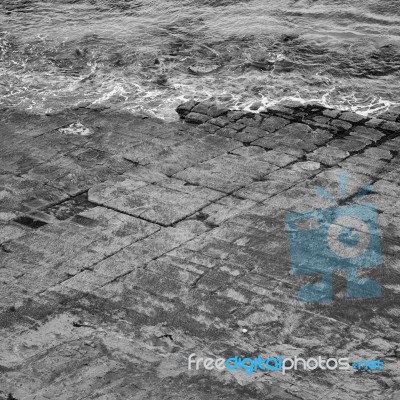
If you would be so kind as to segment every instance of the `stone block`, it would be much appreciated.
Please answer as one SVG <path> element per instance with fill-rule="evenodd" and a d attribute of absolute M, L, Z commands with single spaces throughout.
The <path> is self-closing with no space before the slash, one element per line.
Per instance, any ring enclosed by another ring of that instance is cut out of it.
<path fill-rule="evenodd" d="M 351 154 L 347 151 L 344 151 L 340 149 L 333 147 L 334 148 L 326 147 L 320 147 L 313 152 L 307 155 L 307 159 L 313 161 L 319 162 L 325 165 L 332 166 L 337 165 L 338 162 L 348 157 Z"/>
<path fill-rule="evenodd" d="M 374 147 L 376 148 L 369 148 L 365 150 L 364 154 L 369 157 L 373 159 L 391 160 L 393 157 L 392 153 L 388 150 L 382 149 L 378 147 L 379 148 Z"/>
<path fill-rule="evenodd" d="M 210 119 L 208 122 L 209 123 L 215 125 L 219 127 L 223 127 L 229 124 L 229 120 L 228 118 L 224 116 L 220 116 L 220 117 Z"/>
<path fill-rule="evenodd" d="M 197 264 L 190 263 L 190 261 L 185 261 L 168 256 L 164 256 L 156 260 L 152 261 L 147 265 L 146 270 L 148 270 L 161 275 L 166 276 L 170 279 L 173 279 L 188 285 L 193 285 L 208 268 L 202 267 Z"/>
<path fill-rule="evenodd" d="M 358 140 L 353 137 L 347 137 L 343 139 L 337 139 L 330 141 L 327 145 L 328 147 L 332 147 L 341 150 L 345 152 L 354 152 L 359 151 L 363 149 L 368 145 L 371 143 L 371 142 L 364 138 L 361 138 Z"/>
<path fill-rule="evenodd" d="M 160 274 L 145 270 L 140 270 L 129 274 L 123 279 L 124 284 L 131 287 L 135 287 L 161 298 L 165 297 L 170 300 L 175 299 L 181 299 L 187 296 L 191 285 L 183 285 L 181 281 L 171 279 L 164 274 Z"/>
<path fill-rule="evenodd" d="M 260 128 L 268 132 L 274 132 L 282 128 L 288 124 L 290 123 L 290 121 L 284 118 L 273 116 L 265 118 L 264 118 L 260 126 Z"/>
<path fill-rule="evenodd" d="M 94 289 L 98 288 L 104 285 L 112 280 L 112 278 L 102 275 L 96 273 L 91 271 L 84 271 L 65 281 L 60 285 L 70 288 L 79 292 L 85 292 L 89 293 L 94 291 Z"/>
<path fill-rule="evenodd" d="M 200 234 L 190 225 L 182 225 L 175 228 L 164 228 L 150 236 L 125 248 L 123 251 L 124 252 L 131 256 L 132 260 L 138 259 L 141 264 L 146 264 L 152 260 L 161 256 L 180 246 L 186 242 L 190 241 Z"/>
<path fill-rule="evenodd" d="M 362 205 L 366 203 L 371 203 L 375 206 L 378 211 L 382 211 L 388 215 L 391 214 L 391 215 L 400 216 L 400 199 L 397 197 L 393 197 L 386 194 L 376 193 L 372 193 L 355 200 L 355 203 Z M 384 190 L 382 185 L 380 190 Z"/>
<path fill-rule="evenodd" d="M 400 133 L 400 122 L 389 121 L 385 121 L 381 126 L 382 129 L 392 132 L 396 133 Z"/>
<path fill-rule="evenodd" d="M 257 202 L 261 202 L 277 194 L 286 190 L 295 184 L 289 181 L 284 182 L 271 176 L 271 174 L 267 176 L 261 181 L 254 182 L 239 190 L 233 193 L 237 196 L 243 197 Z"/>
<path fill-rule="evenodd" d="M 352 127 L 353 125 L 349 122 L 337 119 L 335 119 L 331 121 L 331 125 L 335 127 L 340 131 L 344 132 L 349 131 Z"/>
<path fill-rule="evenodd" d="M 206 268 L 212 268 L 220 262 L 213 257 L 188 249 L 185 245 L 172 250 L 167 255 L 177 258 L 185 262 L 187 261 L 192 264 L 199 265 L 199 268 L 205 267 Z"/>
<path fill-rule="evenodd" d="M 223 193 L 204 187 L 197 185 L 193 185 L 181 180 L 173 178 L 168 178 L 157 182 L 158 185 L 166 188 L 176 190 L 188 194 L 192 196 L 201 198 L 210 202 L 215 201 L 223 197 L 224 195 Z"/>
<path fill-rule="evenodd" d="M 205 274 L 197 281 L 196 286 L 199 289 L 211 292 L 222 289 L 230 285 L 229 284 L 233 282 L 234 279 L 235 278 L 228 273 L 220 270 L 216 268 L 214 268 Z"/>
<path fill-rule="evenodd" d="M 207 133 L 209 134 L 213 134 L 217 132 L 220 129 L 219 126 L 213 124 L 209 122 L 207 122 L 202 125 L 202 129 Z"/>
<path fill-rule="evenodd" d="M 384 120 L 379 118 L 376 118 L 374 117 L 365 122 L 365 126 L 373 128 L 377 128 L 378 127 L 382 124 Z"/>
<path fill-rule="evenodd" d="M 400 187 L 398 183 L 396 182 L 392 182 L 382 179 L 374 183 L 373 187 L 373 191 L 377 193 L 389 196 L 394 197 L 400 198 Z"/>
<path fill-rule="evenodd" d="M 194 112 L 190 112 L 187 116 L 186 114 L 185 120 L 186 122 L 196 124 L 202 124 L 206 122 L 212 118 L 210 116 Z"/>
<path fill-rule="evenodd" d="M 340 119 L 354 123 L 359 123 L 367 118 L 357 113 L 350 112 L 346 111 L 348 112 L 343 112 L 339 117 Z"/>
<path fill-rule="evenodd" d="M 247 128 L 243 130 L 239 131 L 229 128 L 229 130 L 228 131 L 225 127 L 222 134 L 220 135 L 224 135 L 224 133 L 227 133 L 227 137 L 229 137 L 240 142 L 246 143 L 250 143 L 258 138 L 263 136 L 263 132 L 255 128 Z M 218 131 L 218 134 L 220 134 L 220 131 Z"/>
<path fill-rule="evenodd" d="M 258 178 L 278 168 L 266 162 L 258 161 L 253 161 L 242 156 L 228 155 L 224 155 L 203 163 L 199 164 L 195 167 L 189 168 L 177 174 L 176 177 L 191 183 L 198 184 L 225 192 L 230 192 L 251 182 L 254 178 Z"/>
<path fill-rule="evenodd" d="M 194 307 L 213 316 L 218 318 L 223 321 L 229 320 L 231 314 L 237 310 L 241 305 L 237 300 L 224 297 L 213 294 L 212 296 L 206 296 L 201 299 L 198 299 L 194 305 Z"/>
<path fill-rule="evenodd" d="M 104 203 L 105 206 L 140 218 L 166 226 L 170 225 L 196 212 L 208 204 L 208 200 L 201 197 L 195 197 L 187 193 L 173 189 L 171 189 L 154 184 L 141 187 L 125 195 L 115 197 Z"/>
<path fill-rule="evenodd" d="M 328 117 L 331 118 L 337 118 L 341 112 L 342 111 L 331 109 L 326 109 L 323 111 L 323 115 Z"/>
<path fill-rule="evenodd" d="M 33 209 L 40 208 L 59 202 L 68 198 L 67 194 L 59 189 L 49 185 L 42 181 L 25 177 L 12 177 L 5 180 L 2 185 L 0 200 L 0 212 L 4 212 L 15 211 L 28 212 Z"/>
<path fill-rule="evenodd" d="M 191 100 L 182 104 L 177 107 L 176 111 L 179 115 L 181 118 L 185 118 L 198 103 L 197 101 Z"/>
<path fill-rule="evenodd" d="M 21 226 L 19 226 L 15 224 L 5 223 L 1 223 L 0 221 L 0 244 L 10 240 L 16 239 L 26 234 L 27 233 L 27 229 L 25 229 Z"/>
<path fill-rule="evenodd" d="M 378 176 L 385 171 L 387 167 L 387 163 L 383 160 L 375 160 L 371 161 L 372 159 L 366 156 L 359 155 L 355 155 L 350 157 L 339 163 L 340 167 L 347 171 L 352 171 L 352 173 L 359 173 L 364 174 L 371 177 Z"/>
<path fill-rule="evenodd" d="M 252 209 L 242 211 L 242 212 L 228 221 L 230 222 L 248 228 L 253 228 L 258 230 L 263 231 L 269 234 L 275 232 L 284 231 L 285 223 L 285 210 L 278 211 L 272 214 L 269 208 L 263 204 L 259 205 L 251 208 Z"/>
<path fill-rule="evenodd" d="M 331 120 L 332 119 L 325 116 L 316 116 L 311 119 L 319 124 L 326 125 L 328 125 Z"/>
<path fill-rule="evenodd" d="M 101 261 L 94 265 L 93 270 L 95 273 L 109 277 L 113 280 L 130 272 L 146 264 L 146 259 L 142 259 L 139 257 L 132 257 L 132 253 L 127 251 L 122 250 L 115 254 Z"/>
<path fill-rule="evenodd" d="M 376 142 L 385 136 L 385 134 L 378 130 L 373 128 L 367 127 L 361 125 L 354 128 L 354 130 L 349 134 L 352 136 L 358 137 L 357 136 L 365 138 L 370 140 L 374 142 Z"/>
<path fill-rule="evenodd" d="M 201 102 L 194 106 L 191 110 L 191 112 L 198 113 L 206 115 L 208 115 L 208 111 L 210 106 L 211 105 L 206 102 Z"/>
<path fill-rule="evenodd" d="M 389 110 L 379 114 L 378 117 L 384 120 L 394 122 L 398 119 L 399 115 L 399 113 L 393 110 Z"/>
<path fill-rule="evenodd" d="M 202 209 L 200 217 L 203 218 L 206 223 L 211 224 L 211 226 L 218 225 L 224 221 L 231 218 L 245 210 L 254 206 L 256 203 L 250 200 L 243 200 L 232 196 L 228 196 Z"/>
<path fill-rule="evenodd" d="M 266 151 L 260 147 L 256 146 L 245 146 L 247 147 L 242 147 L 231 152 L 232 154 L 236 154 L 258 161 L 268 162 L 274 165 L 281 167 L 285 166 L 291 163 L 296 160 L 296 158 L 285 153 L 279 152 L 275 150 Z"/>

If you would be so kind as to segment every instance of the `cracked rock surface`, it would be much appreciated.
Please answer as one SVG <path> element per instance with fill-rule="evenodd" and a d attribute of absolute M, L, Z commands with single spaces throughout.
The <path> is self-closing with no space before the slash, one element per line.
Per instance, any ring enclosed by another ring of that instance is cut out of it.
<path fill-rule="evenodd" d="M 211 102 L 188 102 L 177 108 L 182 121 L 173 123 L 106 109 L 80 108 L 53 115 L 39 116 L 8 109 L 0 110 L 0 399 L 102 399 L 272 399 L 276 400 L 361 399 L 400 399 L 400 305 L 400 115 L 392 112 L 372 118 L 310 104 L 285 103 L 258 114 L 224 109 Z M 308 303 L 297 300 L 302 285 L 320 281 L 320 274 L 293 275 L 286 223 L 288 213 L 336 206 L 330 199 L 316 195 L 315 188 L 320 185 L 336 199 L 341 198 L 338 175 L 348 172 L 347 192 L 341 204 L 375 205 L 378 214 L 383 261 L 378 267 L 362 269 L 359 275 L 377 281 L 383 290 L 379 298 L 348 298 L 345 271 L 334 274 L 332 302 Z M 385 362 L 385 371 L 358 371 L 354 370 L 266 372 L 188 370 L 188 356 L 194 352 L 199 357 L 247 357 L 268 356 L 379 359 Z M 355 195 L 367 184 L 373 184 L 372 191 L 359 198 Z"/>

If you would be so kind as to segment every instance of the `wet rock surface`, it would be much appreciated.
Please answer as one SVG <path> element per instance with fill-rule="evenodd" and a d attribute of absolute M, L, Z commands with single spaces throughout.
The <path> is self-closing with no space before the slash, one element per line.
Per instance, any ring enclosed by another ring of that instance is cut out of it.
<path fill-rule="evenodd" d="M 7 110 L 0 110 L 0 369 L 0 399 L 13 399 L 259 399 L 397 399 L 399 395 L 400 289 L 399 261 L 400 217 L 400 115 L 391 112 L 374 118 L 324 108 L 316 104 L 281 104 L 259 114 L 223 109 L 211 102 L 200 103 L 192 101 L 177 107 L 182 121 L 173 123 L 106 109 L 80 108 L 53 115 L 39 116 Z M 306 303 L 298 301 L 298 289 L 306 283 L 318 282 L 320 275 L 293 275 L 285 220 L 288 212 L 333 207 L 331 200 L 316 195 L 314 187 L 323 186 L 335 199 L 341 196 L 337 175 L 346 170 L 350 175 L 344 205 L 366 184 L 373 183 L 373 191 L 353 201 L 357 204 L 374 203 L 378 210 L 383 259 L 382 266 L 362 271 L 362 275 L 380 283 L 382 290 L 381 298 L 347 298 L 347 277 L 340 273 L 334 276 L 332 303 Z M 259 356 L 346 357 L 352 359 L 381 359 L 385 364 L 385 371 L 319 371 L 263 372 L 188 370 L 187 357 L 192 353 L 205 357 Z"/>

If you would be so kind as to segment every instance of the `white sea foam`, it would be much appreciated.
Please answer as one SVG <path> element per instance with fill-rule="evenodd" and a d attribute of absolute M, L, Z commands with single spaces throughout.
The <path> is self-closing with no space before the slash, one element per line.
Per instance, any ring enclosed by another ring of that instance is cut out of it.
<path fill-rule="evenodd" d="M 175 106 L 189 99 L 203 100 L 211 97 L 227 107 L 249 109 L 254 102 L 261 101 L 264 108 L 288 99 L 304 102 L 318 102 L 326 106 L 371 115 L 398 105 L 398 81 L 400 73 L 400 15 L 396 2 L 356 1 L 345 12 L 340 5 L 328 0 L 287 2 L 281 0 L 240 2 L 161 0 L 157 2 L 125 2 L 122 8 L 105 0 L 82 2 L 55 2 L 50 8 L 44 2 L 35 2 L 12 11 L 10 15 L 0 14 L 0 105 L 12 106 L 37 112 L 54 111 L 86 102 L 137 111 L 144 111 L 168 119 L 176 119 Z M 197 67 L 206 74 L 193 74 Z M 222 65 L 217 69 L 210 66 Z"/>

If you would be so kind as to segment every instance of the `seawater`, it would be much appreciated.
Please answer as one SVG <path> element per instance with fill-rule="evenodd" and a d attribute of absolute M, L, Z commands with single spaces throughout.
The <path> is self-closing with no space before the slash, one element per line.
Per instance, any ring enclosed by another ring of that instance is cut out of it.
<path fill-rule="evenodd" d="M 400 8 L 396 0 L 290 0 L 86 0 L 3 0 L 0 5 L 0 105 L 38 112 L 52 112 L 80 104 L 102 104 L 128 110 L 145 112 L 168 119 L 177 118 L 173 108 L 185 100 L 211 98 L 229 107 L 246 108 L 258 101 L 265 106 L 286 99 L 305 101 L 318 101 L 326 105 L 371 114 L 399 105 L 400 37 Z"/>

